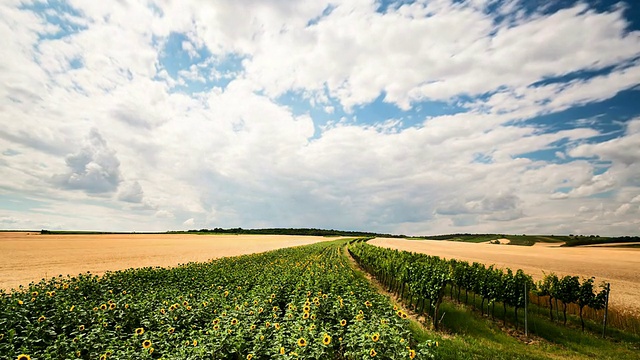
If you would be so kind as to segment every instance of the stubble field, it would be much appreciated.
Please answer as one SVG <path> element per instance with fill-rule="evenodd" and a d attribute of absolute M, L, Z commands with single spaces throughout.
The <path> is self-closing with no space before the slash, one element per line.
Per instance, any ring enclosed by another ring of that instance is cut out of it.
<path fill-rule="evenodd" d="M 0 232 L 0 289 L 8 290 L 45 278 L 68 274 L 75 275 L 89 271 L 93 274 L 102 274 L 107 271 L 152 266 L 175 266 L 182 263 L 206 261 L 215 258 L 262 252 L 287 247 L 311 244 L 336 238 L 305 236 L 257 235 L 206 235 L 184 234 L 120 234 L 98 235 L 41 235 L 37 233 L 13 232 Z"/>
<path fill-rule="evenodd" d="M 479 262 L 488 265 L 494 264 L 498 267 L 520 269 L 533 276 L 536 281 L 543 277 L 543 272 L 549 273 L 553 272 L 560 276 L 569 275 L 576 275 L 587 278 L 594 276 L 598 284 L 602 281 L 611 282 L 610 304 L 618 309 L 640 314 L 640 249 L 636 248 L 592 247 L 560 247 L 556 245 L 543 244 L 531 246 L 494 245 L 490 244 L 427 240 L 413 240 L 377 238 L 368 243 L 378 246 L 421 253 L 438 256 L 449 259 L 457 259 L 472 262 Z"/>

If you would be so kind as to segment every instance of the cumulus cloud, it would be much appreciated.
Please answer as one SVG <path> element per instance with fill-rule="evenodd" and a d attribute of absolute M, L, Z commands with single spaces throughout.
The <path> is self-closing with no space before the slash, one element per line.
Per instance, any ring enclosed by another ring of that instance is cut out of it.
<path fill-rule="evenodd" d="M 119 169 L 120 163 L 114 151 L 108 147 L 106 142 L 97 129 L 92 129 L 85 140 L 81 149 L 77 152 L 66 156 L 65 160 L 68 170 L 66 173 L 53 176 L 53 182 L 57 185 L 64 188 L 83 191 L 94 194 L 109 193 L 116 191 L 121 181 L 121 175 Z"/>
<path fill-rule="evenodd" d="M 120 187 L 120 190 L 118 195 L 118 199 L 122 201 L 133 203 L 141 203 L 143 199 L 144 195 L 144 191 L 138 181 L 132 181 L 134 182 L 127 183 Z"/>
<path fill-rule="evenodd" d="M 640 84 L 640 33 L 630 28 L 621 5 L 600 12 L 581 2 L 548 14 L 539 9 L 523 12 L 518 1 L 500 2 L 494 12 L 487 9 L 492 2 L 439 0 L 394 3 L 382 10 L 379 1 L 222 1 L 204 4 L 197 0 L 180 2 L 136 1 L 111 3 L 71 1 L 60 15 L 72 25 L 57 28 L 39 11 L 7 1 L 0 5 L 0 106 L 2 165 L 7 174 L 0 179 L 0 188 L 39 197 L 43 204 L 30 224 L 79 228 L 162 229 L 195 226 L 303 226 L 356 229 L 406 233 L 470 232 L 606 232 L 622 234 L 640 230 L 634 220 L 640 180 L 640 120 L 625 120 L 624 132 L 605 133 L 596 122 L 614 120 L 606 113 L 591 122 L 567 122 L 560 129 L 534 121 L 536 117 L 608 99 Z M 380 102 L 396 112 L 377 123 L 354 113 L 366 105 L 377 111 Z M 456 113 L 428 116 L 433 99 L 457 108 Z M 20 219 L 27 215 L 18 211 L 0 212 L 1 217 Z M 287 96 L 300 97 L 300 103 L 287 103 Z"/>

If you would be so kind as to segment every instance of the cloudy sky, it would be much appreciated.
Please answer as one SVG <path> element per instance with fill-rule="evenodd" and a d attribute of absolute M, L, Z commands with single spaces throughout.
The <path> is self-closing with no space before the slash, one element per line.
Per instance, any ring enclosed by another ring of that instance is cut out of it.
<path fill-rule="evenodd" d="M 414 234 L 470 232 L 627 235 L 640 234 L 640 4 L 634 1 L 435 0 L 431 1 L 315 0 L 177 0 L 59 1 L 0 0 L 0 229 L 65 229 L 145 231 L 222 227 L 312 227 Z"/>

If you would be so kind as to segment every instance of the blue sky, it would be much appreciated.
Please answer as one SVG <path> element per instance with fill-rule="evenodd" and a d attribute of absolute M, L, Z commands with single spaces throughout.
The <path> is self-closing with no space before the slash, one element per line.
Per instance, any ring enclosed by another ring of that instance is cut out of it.
<path fill-rule="evenodd" d="M 640 7 L 635 1 L 557 1 L 553 2 L 472 0 L 394 1 L 352 0 L 324 1 L 222 1 L 204 4 L 197 1 L 124 1 L 111 4 L 77 1 L 7 1 L 0 5 L 0 36 L 4 54 L 0 62 L 0 168 L 0 229 L 63 229 L 145 231 L 222 227 L 321 227 L 423 235 L 460 232 L 632 235 L 640 233 Z"/>

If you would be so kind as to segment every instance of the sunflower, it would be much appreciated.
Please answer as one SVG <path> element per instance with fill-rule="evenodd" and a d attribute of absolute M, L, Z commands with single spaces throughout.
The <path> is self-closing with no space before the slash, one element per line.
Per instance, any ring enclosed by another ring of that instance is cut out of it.
<path fill-rule="evenodd" d="M 111 356 L 112 355 L 112 351 L 110 350 L 109 350 L 105 352 L 106 357 L 107 356 Z"/>
<path fill-rule="evenodd" d="M 331 342 L 331 336 L 327 335 L 329 334 L 324 334 L 322 342 L 325 345 L 329 345 Z"/>
<path fill-rule="evenodd" d="M 192 307 L 191 306 L 187 306 L 184 308 L 188 311 L 191 311 L 192 309 Z"/>
<path fill-rule="evenodd" d="M 340 322 L 341 327 L 342 326 L 345 326 L 347 323 L 348 322 L 344 319 L 343 318 Z"/>
<path fill-rule="evenodd" d="M 125 309 L 128 309 L 129 308 L 129 304 L 125 304 L 124 308 L 125 306 Z"/>
<path fill-rule="evenodd" d="M 373 304 L 369 301 L 365 301 L 365 303 L 364 303 L 366 307 L 371 307 L 372 305 Z"/>
<path fill-rule="evenodd" d="M 112 310 L 114 310 L 116 307 L 117 306 L 116 303 L 112 303 L 109 305 L 109 309 Z"/>
<path fill-rule="evenodd" d="M 37 297 L 39 293 L 36 291 L 32 292 L 32 297 Z"/>
<path fill-rule="evenodd" d="M 276 297 L 276 295 L 272 293 L 271 296 L 272 299 L 275 299 Z"/>
<path fill-rule="evenodd" d="M 154 352 L 154 348 L 149 348 L 149 354 L 152 354 Z"/>
<path fill-rule="evenodd" d="M 265 335 L 262 335 L 259 337 L 260 341 L 263 341 L 265 337 L 263 336 Z"/>
<path fill-rule="evenodd" d="M 298 346 L 303 347 L 307 345 L 307 343 L 305 339 L 303 338 L 299 338 L 297 342 Z"/>
<path fill-rule="evenodd" d="M 100 307 L 101 310 L 105 310 L 107 309 L 107 305 L 105 304 L 101 304 Z"/>
<path fill-rule="evenodd" d="M 316 315 L 314 314 L 313 314 L 310 316 L 312 320 L 315 320 L 316 319 Z"/>
<path fill-rule="evenodd" d="M 310 312 L 310 305 L 306 305 L 303 307 L 303 311 L 306 312 Z"/>
<path fill-rule="evenodd" d="M 274 306 L 272 309 L 273 312 L 275 312 L 279 311 L 279 307 L 278 306 Z"/>
<path fill-rule="evenodd" d="M 402 314 L 402 318 L 405 319 L 409 316 L 407 314 L 403 312 Z"/>
<path fill-rule="evenodd" d="M 192 343 L 194 347 L 198 345 L 198 341 L 197 340 L 193 340 L 193 343 Z"/>
<path fill-rule="evenodd" d="M 374 333 L 371 337 L 372 341 L 377 342 L 380 338 L 380 334 L 378 333 Z"/>
<path fill-rule="evenodd" d="M 369 353 L 369 354 L 371 357 L 375 357 L 377 354 L 377 352 L 373 349 L 371 349 Z"/>
<path fill-rule="evenodd" d="M 310 313 L 306 312 L 304 313 L 303 314 L 303 319 L 308 319 L 310 315 L 308 314 Z"/>
<path fill-rule="evenodd" d="M 105 360 L 107 359 L 107 355 L 106 354 L 102 354 L 104 355 L 101 355 L 99 359 L 101 360 Z"/>
<path fill-rule="evenodd" d="M 46 320 L 46 317 L 45 316 L 41 316 L 38 318 L 38 322 L 42 322 Z"/>
<path fill-rule="evenodd" d="M 246 358 L 247 360 L 251 360 L 253 357 L 253 355 L 252 354 L 248 354 Z"/>
<path fill-rule="evenodd" d="M 75 305 L 73 305 L 71 306 L 69 311 L 71 312 L 75 309 Z"/>
<path fill-rule="evenodd" d="M 25 354 L 22 354 L 17 357 L 17 360 L 31 360 L 30 356 Z"/>
<path fill-rule="evenodd" d="M 19 300 L 17 301 L 19 305 L 23 305 L 25 303 L 21 300 Z"/>
<path fill-rule="evenodd" d="M 217 319 L 217 318 L 213 320 L 213 325 L 217 325 L 220 321 L 220 319 Z"/>
<path fill-rule="evenodd" d="M 144 340 L 142 343 L 142 347 L 146 349 L 150 348 L 152 344 L 150 340 Z"/>
<path fill-rule="evenodd" d="M 214 324 L 213 329 L 217 331 L 218 329 L 219 331 L 219 325 L 215 325 Z"/>
<path fill-rule="evenodd" d="M 237 325 L 238 321 L 236 318 L 233 318 L 231 321 L 231 325 Z"/>
<path fill-rule="evenodd" d="M 409 357 L 410 359 L 414 359 L 416 355 L 416 354 L 415 350 L 411 349 L 409 351 Z"/>
<path fill-rule="evenodd" d="M 265 324 L 265 327 L 268 328 L 271 326 L 271 323 L 267 321 Z"/>
<path fill-rule="evenodd" d="M 160 308 L 160 313 L 164 315 L 166 312 L 166 311 L 163 307 L 161 310 Z"/>
<path fill-rule="evenodd" d="M 80 325 L 79 327 L 79 331 L 84 331 L 85 330 L 85 326 L 84 325 Z"/>
<path fill-rule="evenodd" d="M 404 316 L 403 315 L 403 314 L 402 310 L 399 310 L 395 313 L 400 317 Z"/>
<path fill-rule="evenodd" d="M 286 352 L 284 347 L 281 347 L 279 351 L 280 355 L 285 355 Z"/>
<path fill-rule="evenodd" d="M 188 306 L 189 305 L 188 301 L 185 300 L 183 303 L 183 306 Z"/>
<path fill-rule="evenodd" d="M 280 324 L 279 323 L 275 323 L 274 326 L 276 330 L 280 330 Z"/>
<path fill-rule="evenodd" d="M 173 334 L 175 332 L 175 328 L 169 328 L 168 330 L 168 334 Z"/>
<path fill-rule="evenodd" d="M 137 328 L 135 329 L 135 333 L 136 335 L 140 335 L 144 334 L 144 330 L 145 332 L 144 328 Z"/>
<path fill-rule="evenodd" d="M 258 310 L 258 313 L 262 313 L 264 310 L 261 306 Z"/>

